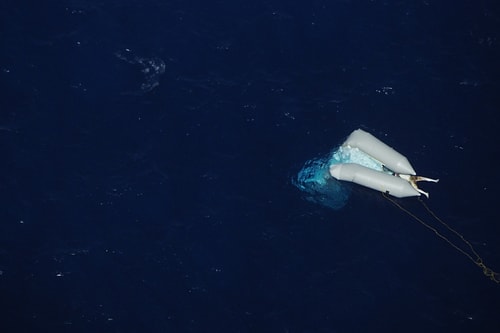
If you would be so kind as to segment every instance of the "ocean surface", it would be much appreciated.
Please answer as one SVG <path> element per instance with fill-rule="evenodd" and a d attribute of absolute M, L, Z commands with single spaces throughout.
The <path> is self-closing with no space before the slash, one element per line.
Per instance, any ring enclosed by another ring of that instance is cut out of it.
<path fill-rule="evenodd" d="M 496 1 L 351 1 L 347 0 L 279 1 L 110 0 L 6 1 L 0 3 L 0 332 L 441 332 L 498 332 L 500 325 L 500 284 L 490 280 L 472 260 L 375 191 L 348 184 L 352 196 L 339 211 L 307 200 L 293 182 L 305 162 L 331 152 L 354 130 L 361 127 L 404 154 L 421 175 L 440 179 L 439 183 L 421 185 L 431 196 L 425 203 L 440 218 L 466 238 L 491 270 L 500 271 L 499 165 L 500 143 L 500 10 Z M 396 201 L 470 254 L 468 245 L 429 214 L 415 197 Z"/>

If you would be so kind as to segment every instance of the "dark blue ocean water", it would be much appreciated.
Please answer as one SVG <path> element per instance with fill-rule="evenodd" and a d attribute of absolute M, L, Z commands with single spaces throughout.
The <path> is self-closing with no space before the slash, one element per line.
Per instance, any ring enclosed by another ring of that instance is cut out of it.
<path fill-rule="evenodd" d="M 469 260 L 375 192 L 354 186 L 347 206 L 337 211 L 307 201 L 291 181 L 306 160 L 331 152 L 352 130 L 362 127 L 406 155 L 420 174 L 441 179 L 440 183 L 423 185 L 432 194 L 427 203 L 440 217 L 468 238 L 490 268 L 500 271 L 500 233 L 497 192 L 500 185 L 499 169 L 500 11 L 493 1 L 104 1 L 67 0 L 61 1 L 2 1 L 0 13 L 0 332 L 499 332 L 500 288 Z M 398 201 L 435 224 L 415 198 Z"/>

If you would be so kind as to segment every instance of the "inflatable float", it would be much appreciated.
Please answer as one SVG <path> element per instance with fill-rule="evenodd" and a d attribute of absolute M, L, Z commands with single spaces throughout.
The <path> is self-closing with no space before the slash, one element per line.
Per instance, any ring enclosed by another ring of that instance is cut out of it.
<path fill-rule="evenodd" d="M 337 158 L 337 160 L 347 161 L 350 163 L 332 163 L 329 167 L 329 172 L 330 176 L 338 180 L 351 182 L 400 198 L 424 195 L 429 198 L 429 194 L 420 189 L 417 185 L 418 181 L 437 182 L 440 180 L 418 176 L 407 158 L 369 133 L 359 129 L 352 132 L 335 154 L 342 155 L 342 158 Z M 344 157 L 347 154 L 349 158 Z"/>
<path fill-rule="evenodd" d="M 423 195 L 429 197 L 428 193 L 418 188 L 417 181 L 439 182 L 435 179 L 418 176 L 407 158 L 372 135 L 360 129 L 352 132 L 342 145 L 338 146 L 330 153 L 308 160 L 292 180 L 292 184 L 302 191 L 306 200 L 337 210 L 341 209 L 347 203 L 350 193 L 350 187 L 346 183 L 351 182 L 383 193 L 383 197 L 440 238 L 471 261 L 482 270 L 483 274 L 495 282 L 500 284 L 500 274 L 488 267 L 470 242 L 461 234 L 437 216 L 419 196 Z M 403 206 L 399 201 L 390 196 L 401 198 L 408 197 L 416 197 L 434 221 L 443 228 L 438 228 L 432 223 L 424 219 Z M 458 241 L 449 237 L 449 233 L 458 237 Z M 444 233 L 440 230 L 444 228 Z"/>

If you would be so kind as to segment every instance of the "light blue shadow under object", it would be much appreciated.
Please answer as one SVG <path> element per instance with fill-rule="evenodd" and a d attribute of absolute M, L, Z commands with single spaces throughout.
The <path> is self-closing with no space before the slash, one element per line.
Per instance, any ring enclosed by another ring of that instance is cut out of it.
<path fill-rule="evenodd" d="M 352 163 L 359 164 L 377 171 L 391 173 L 389 170 L 385 169 L 381 163 L 357 148 L 353 148 L 348 146 L 340 146 L 331 153 L 323 157 L 312 159 L 307 161 L 292 182 L 299 189 L 304 192 L 304 196 L 306 200 L 326 206 L 335 210 L 338 210 L 345 206 L 350 194 L 350 188 L 347 183 L 341 182 L 330 176 L 329 169 L 331 165 L 343 163 Z"/>

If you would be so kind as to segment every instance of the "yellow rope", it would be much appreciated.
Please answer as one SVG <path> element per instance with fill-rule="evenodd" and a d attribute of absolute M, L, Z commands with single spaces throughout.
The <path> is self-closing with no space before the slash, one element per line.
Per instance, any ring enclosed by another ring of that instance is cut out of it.
<path fill-rule="evenodd" d="M 484 275 L 488 277 L 493 281 L 500 284 L 500 275 L 489 268 L 484 264 L 482 259 L 479 255 L 475 250 L 470 242 L 463 237 L 459 232 L 452 228 L 442 220 L 419 198 L 418 199 L 426 210 L 438 221 L 443 225 L 450 231 L 460 238 L 470 249 L 473 254 L 476 258 L 475 258 L 469 253 L 468 253 L 451 241 L 446 237 L 442 234 L 435 228 L 430 225 L 401 205 L 385 193 L 383 193 L 384 198 L 385 198 L 401 210 L 420 223 L 427 228 L 435 233 L 438 237 L 442 239 L 455 249 L 471 260 L 477 266 L 482 269 Z"/>

